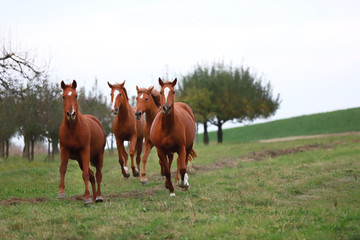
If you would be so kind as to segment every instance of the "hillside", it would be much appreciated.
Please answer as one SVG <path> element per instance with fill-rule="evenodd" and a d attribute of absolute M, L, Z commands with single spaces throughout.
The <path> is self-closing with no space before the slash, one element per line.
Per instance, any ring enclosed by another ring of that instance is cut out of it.
<path fill-rule="evenodd" d="M 265 123 L 251 125 L 223 130 L 223 138 L 224 142 L 239 142 L 254 141 L 258 140 L 294 136 L 303 136 L 317 134 L 339 133 L 343 132 L 360 131 L 360 108 L 353 108 L 349 109 L 341 110 L 336 111 L 316 114 L 300 116 L 291 118 L 273 121 Z M 216 136 L 217 132 L 209 132 L 209 137 L 211 142 L 215 142 L 217 138 Z M 203 134 L 198 135 L 201 143 L 204 135 Z"/>

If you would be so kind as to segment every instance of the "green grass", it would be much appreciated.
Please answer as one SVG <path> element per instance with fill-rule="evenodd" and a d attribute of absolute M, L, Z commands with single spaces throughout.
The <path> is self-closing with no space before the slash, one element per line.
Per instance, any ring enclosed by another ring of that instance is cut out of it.
<path fill-rule="evenodd" d="M 336 111 L 302 116 L 259 124 L 252 125 L 228 129 L 223 129 L 223 142 L 235 142 L 244 141 L 242 142 L 266 139 L 294 136 L 300 136 L 317 134 L 338 133 L 356 131 L 360 131 L 360 108 L 349 109 Z M 209 133 L 210 141 L 217 141 L 217 132 L 215 131 Z M 199 134 L 200 143 L 201 141 L 202 143 L 203 135 Z"/>
<path fill-rule="evenodd" d="M 106 155 L 103 172 L 103 194 L 106 202 L 85 206 L 81 200 L 76 200 L 77 196 L 83 194 L 84 188 L 80 170 L 74 161 L 70 161 L 66 177 L 66 189 L 68 197 L 63 200 L 56 200 L 59 181 L 59 157 L 53 162 L 43 162 L 44 156 L 37 156 L 34 162 L 30 162 L 16 158 L 0 161 L 0 239 L 360 239 L 360 140 L 358 135 L 349 135 L 268 143 L 251 142 L 215 144 L 195 146 L 198 157 L 190 164 L 190 180 L 191 188 L 186 193 L 175 187 L 176 198 L 169 198 L 169 191 L 165 189 L 154 149 L 151 153 L 148 164 L 148 172 L 149 184 L 141 187 L 139 179 L 132 177 L 126 181 L 121 175 L 116 156 Z M 268 149 L 278 153 L 282 149 L 292 149 L 310 144 L 324 147 L 300 151 L 275 157 L 263 156 L 259 162 L 250 159 L 248 153 L 252 152 L 261 153 Z"/>
<path fill-rule="evenodd" d="M 0 160 L 0 239 L 187 239 L 360 239 L 360 136 L 356 134 L 344 136 L 334 136 L 278 142 L 260 143 L 253 140 L 327 133 L 359 131 L 360 108 L 346 110 L 300 117 L 233 129 L 224 130 L 224 144 L 199 145 L 195 146 L 198 157 L 190 165 L 190 179 L 191 188 L 186 193 L 175 187 L 176 198 L 169 198 L 169 192 L 164 187 L 164 180 L 161 176 L 155 150 L 151 152 L 147 167 L 149 184 L 141 187 L 139 179 L 133 178 L 126 180 L 122 177 L 116 155 L 106 154 L 103 172 L 102 192 L 106 202 L 85 206 L 81 200 L 84 188 L 80 170 L 76 162 L 70 160 L 66 177 L 66 186 L 67 198 L 62 200 L 56 199 L 59 182 L 59 155 L 54 162 L 43 162 L 44 156 L 36 156 L 35 161 L 30 163 L 20 158 L 14 157 L 7 160 Z M 214 134 L 209 136 L 215 141 Z M 273 157 L 264 153 L 273 153 Z"/>

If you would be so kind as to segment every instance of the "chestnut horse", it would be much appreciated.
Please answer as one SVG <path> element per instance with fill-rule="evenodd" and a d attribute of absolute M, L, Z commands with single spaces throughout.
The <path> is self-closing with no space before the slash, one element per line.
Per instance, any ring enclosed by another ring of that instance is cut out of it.
<path fill-rule="evenodd" d="M 161 87 L 160 96 L 160 100 L 162 108 L 161 113 L 157 114 L 152 124 L 150 132 L 150 138 L 153 145 L 157 147 L 158 156 L 164 169 L 166 178 L 165 185 L 170 191 L 170 196 L 175 196 L 174 189 L 171 180 L 171 174 L 170 170 L 172 161 L 171 157 L 174 152 L 178 153 L 177 166 L 177 174 L 175 180 L 183 190 L 187 190 L 190 186 L 188 181 L 187 166 L 189 160 L 196 157 L 196 154 L 193 148 L 193 143 L 195 136 L 196 129 L 195 124 L 194 115 L 191 108 L 187 104 L 178 102 L 174 105 L 175 96 L 175 92 L 174 88 L 177 82 L 176 77 L 173 82 L 163 82 L 159 77 L 159 83 Z M 181 175 L 181 178 L 178 182 L 178 175 L 179 171 Z"/>
<path fill-rule="evenodd" d="M 92 201 L 88 187 L 88 181 L 90 180 L 93 192 L 93 199 L 97 202 L 102 202 L 103 200 L 100 187 L 102 179 L 103 154 L 106 141 L 105 133 L 101 124 L 97 118 L 91 115 L 84 115 L 78 110 L 79 106 L 77 99 L 77 94 L 76 90 L 77 84 L 75 80 L 70 84 L 66 84 L 62 81 L 61 83 L 64 112 L 64 117 L 59 129 L 60 149 L 61 156 L 60 173 L 60 180 L 58 198 L 63 198 L 66 196 L 65 191 L 65 175 L 67 168 L 69 158 L 77 161 L 82 171 L 82 175 L 85 185 L 84 203 L 91 203 Z M 90 163 L 96 168 L 96 181 L 93 172 L 89 167 Z M 96 190 L 95 181 L 97 184 L 97 192 Z"/>
<path fill-rule="evenodd" d="M 144 153 L 142 157 L 141 183 L 144 185 L 147 184 L 148 180 L 146 177 L 146 165 L 149 153 L 154 145 L 152 143 L 150 139 L 150 129 L 153 121 L 155 117 L 160 110 L 160 96 L 159 91 L 155 90 L 153 86 L 149 88 L 143 88 L 139 89 L 136 85 L 137 93 L 137 106 L 135 115 L 137 119 L 141 118 L 142 114 L 145 114 L 145 125 L 144 130 L 145 144 Z M 161 173 L 164 177 L 165 174 L 162 166 L 160 160 L 159 161 L 161 168 Z"/>
<path fill-rule="evenodd" d="M 129 100 L 125 86 L 124 88 L 125 81 L 121 84 L 111 84 L 108 82 L 109 87 L 111 88 L 111 92 L 112 112 L 116 115 L 114 119 L 112 129 L 116 139 L 117 146 L 119 158 L 119 162 L 121 166 L 122 173 L 124 177 L 128 178 L 130 175 L 128 172 L 127 164 L 128 156 L 124 147 L 124 141 L 130 141 L 130 148 L 129 153 L 131 160 L 131 166 L 134 177 L 138 177 L 140 173 L 138 169 L 140 169 L 140 157 L 142 149 L 144 124 L 144 119 L 136 120 L 135 113 L 135 109 L 131 107 L 128 100 Z M 136 158 L 137 168 L 134 164 L 134 160 L 135 150 L 137 154 Z"/>

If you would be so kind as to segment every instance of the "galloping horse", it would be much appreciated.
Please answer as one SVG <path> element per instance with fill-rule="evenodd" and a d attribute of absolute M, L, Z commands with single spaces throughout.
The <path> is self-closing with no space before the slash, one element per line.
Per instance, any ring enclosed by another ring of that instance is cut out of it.
<path fill-rule="evenodd" d="M 90 180 L 93 192 L 93 199 L 97 202 L 103 202 L 100 187 L 102 179 L 103 154 L 106 141 L 103 127 L 97 118 L 91 115 L 84 115 L 78 110 L 79 106 L 77 99 L 77 94 L 76 90 L 77 84 L 75 80 L 70 84 L 66 84 L 62 81 L 61 83 L 64 112 L 64 117 L 59 129 L 60 149 L 61 156 L 60 173 L 60 180 L 58 198 L 63 198 L 66 196 L 65 191 L 65 175 L 67 168 L 69 158 L 78 161 L 79 166 L 83 172 L 82 175 L 85 185 L 84 203 L 91 203 L 92 201 L 88 187 L 88 181 Z M 89 167 L 90 164 L 96 167 L 96 172 L 97 192 L 96 190 L 94 173 Z"/>
<path fill-rule="evenodd" d="M 145 114 L 145 125 L 144 130 L 145 144 L 144 153 L 142 157 L 142 161 L 141 182 L 144 186 L 148 181 L 146 177 L 146 165 L 148 156 L 151 150 L 154 145 L 152 143 L 150 139 L 150 129 L 153 121 L 155 117 L 160 110 L 160 96 L 159 91 L 155 90 L 153 86 L 149 88 L 143 88 L 139 89 L 136 85 L 137 93 L 137 106 L 135 115 L 137 119 L 140 119 L 143 113 Z M 160 161 L 161 169 L 161 175 L 165 175 L 163 168 Z"/>
<path fill-rule="evenodd" d="M 156 146 L 159 158 L 164 169 L 166 178 L 165 185 L 170 191 L 170 196 L 175 196 L 174 189 L 171 180 L 171 174 L 170 170 L 172 161 L 172 153 L 178 153 L 177 166 L 177 175 L 175 179 L 175 183 L 178 179 L 178 172 L 181 174 L 181 178 L 178 182 L 179 187 L 183 188 L 183 190 L 187 190 L 190 186 L 188 182 L 187 165 L 189 160 L 196 157 L 196 154 L 193 148 L 193 143 L 196 130 L 194 116 L 191 108 L 187 104 L 178 102 L 174 105 L 175 93 L 174 88 L 177 82 L 176 77 L 173 82 L 163 82 L 159 77 L 159 83 L 161 87 L 160 95 L 162 110 L 161 108 L 161 113 L 157 114 L 151 126 L 150 135 L 151 142 Z"/>
<path fill-rule="evenodd" d="M 111 88 L 112 111 L 116 115 L 114 119 L 112 129 L 116 139 L 117 146 L 119 158 L 119 162 L 121 166 L 122 173 L 124 177 L 128 178 L 130 175 L 128 172 L 127 164 L 128 156 L 124 147 L 124 141 L 130 141 L 130 150 L 129 152 L 131 160 L 131 166 L 134 177 L 138 177 L 140 174 L 139 170 L 140 166 L 140 157 L 142 149 L 144 124 L 144 119 L 136 120 L 135 113 L 135 108 L 131 107 L 128 101 L 129 100 L 126 89 L 124 87 L 125 81 L 121 84 L 111 84 L 108 82 L 109 87 Z M 135 150 L 137 154 L 136 157 L 137 168 L 135 167 L 134 162 L 134 158 Z"/>

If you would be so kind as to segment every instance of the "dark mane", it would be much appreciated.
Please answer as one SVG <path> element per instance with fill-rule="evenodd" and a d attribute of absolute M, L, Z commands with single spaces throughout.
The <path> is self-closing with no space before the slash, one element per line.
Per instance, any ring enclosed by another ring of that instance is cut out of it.
<path fill-rule="evenodd" d="M 159 91 L 158 91 L 155 89 L 154 88 L 151 92 L 151 95 L 157 107 L 160 107 L 160 95 Z"/>
<path fill-rule="evenodd" d="M 138 90 L 138 94 L 143 93 L 149 94 L 153 99 L 157 107 L 160 107 L 160 95 L 159 91 L 158 91 L 155 89 L 152 90 L 150 94 L 149 90 L 149 89 L 145 88 L 142 88 Z M 149 87 L 151 88 L 153 86 Z"/>
<path fill-rule="evenodd" d="M 113 84 L 114 88 L 123 89 L 124 92 L 127 99 L 128 100 L 129 100 L 126 88 L 121 86 L 123 84 L 115 83 L 117 84 Z"/>

